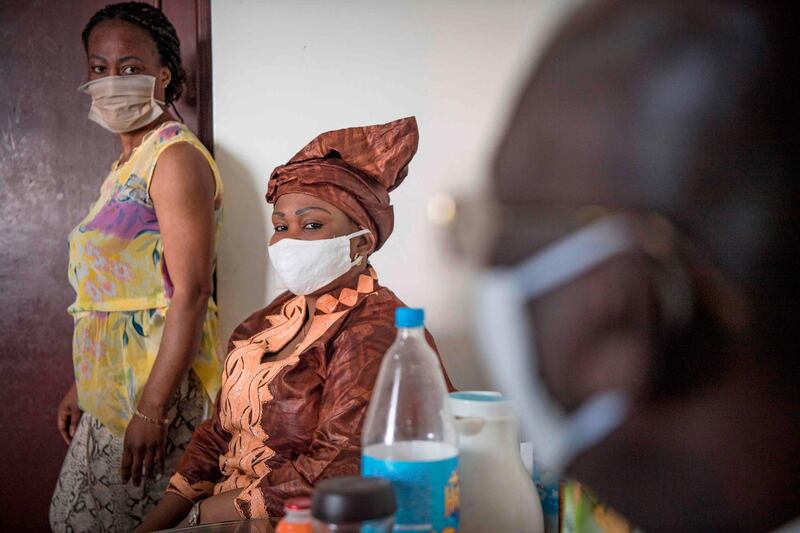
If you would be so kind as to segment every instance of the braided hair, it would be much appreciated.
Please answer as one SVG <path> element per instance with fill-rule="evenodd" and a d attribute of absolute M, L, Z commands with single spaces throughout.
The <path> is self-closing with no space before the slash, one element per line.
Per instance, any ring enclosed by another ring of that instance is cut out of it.
<path fill-rule="evenodd" d="M 169 69 L 171 73 L 171 79 L 169 84 L 165 89 L 165 100 L 167 104 L 172 104 L 179 99 L 183 91 L 186 78 L 186 73 L 181 63 L 180 42 L 174 27 L 161 10 L 149 4 L 142 2 L 123 2 L 108 5 L 95 13 L 87 24 L 82 33 L 83 48 L 88 52 L 88 43 L 91 32 L 99 23 L 109 20 L 120 20 L 134 24 L 146 30 L 153 39 L 157 47 L 161 64 Z"/>

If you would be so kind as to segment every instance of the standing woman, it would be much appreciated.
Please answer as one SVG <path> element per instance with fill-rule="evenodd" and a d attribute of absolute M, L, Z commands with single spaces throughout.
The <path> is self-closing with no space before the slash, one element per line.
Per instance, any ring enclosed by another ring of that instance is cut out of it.
<path fill-rule="evenodd" d="M 78 295 L 69 311 L 74 317 L 73 357 L 75 381 L 58 408 L 58 427 L 69 448 L 51 501 L 50 520 L 53 531 L 131 531 L 156 503 L 193 432 L 203 419 L 209 399 L 217 395 L 221 366 L 216 353 L 216 307 L 212 298 L 212 277 L 222 198 L 222 186 L 214 159 L 189 129 L 165 109 L 181 96 L 185 74 L 181 65 L 179 40 L 173 26 L 160 10 L 146 3 L 130 2 L 106 6 L 92 17 L 82 35 L 88 62 L 88 82 L 79 89 L 93 98 L 89 118 L 119 136 L 122 149 L 88 214 L 69 235 L 69 280 Z"/>

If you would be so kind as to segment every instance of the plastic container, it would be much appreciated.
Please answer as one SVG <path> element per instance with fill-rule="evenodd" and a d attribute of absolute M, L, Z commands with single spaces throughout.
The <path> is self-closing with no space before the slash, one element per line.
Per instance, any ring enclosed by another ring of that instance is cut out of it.
<path fill-rule="evenodd" d="M 285 516 L 279 521 L 274 533 L 313 533 L 311 518 L 311 499 L 306 497 L 288 499 L 284 505 Z"/>
<path fill-rule="evenodd" d="M 539 464 L 534 462 L 532 478 L 540 497 L 541 505 L 544 518 L 545 529 L 545 533 L 561 533 L 560 520 L 560 496 L 561 482 L 559 477 L 546 470 Z"/>
<path fill-rule="evenodd" d="M 424 326 L 424 313 L 422 309 L 397 308 L 395 318 L 398 333 L 395 341 L 384 356 L 368 410 L 362 436 L 362 475 L 384 477 L 394 484 L 399 509 L 395 518 L 395 531 L 458 531 L 459 517 L 458 436 L 448 400 L 447 389 L 438 358 L 425 339 Z"/>
<path fill-rule="evenodd" d="M 328 479 L 317 484 L 312 501 L 313 528 L 316 533 L 388 533 L 392 531 L 396 506 L 395 494 L 391 484 L 385 479 L 353 476 Z"/>
<path fill-rule="evenodd" d="M 461 498 L 462 508 L 460 533 L 482 533 L 488 530 L 521 533 L 543 533 L 544 525 L 539 496 L 528 472 L 523 463 L 520 451 L 518 418 L 513 403 L 497 392 L 483 391 L 450 393 L 450 403 L 459 430 Z"/>

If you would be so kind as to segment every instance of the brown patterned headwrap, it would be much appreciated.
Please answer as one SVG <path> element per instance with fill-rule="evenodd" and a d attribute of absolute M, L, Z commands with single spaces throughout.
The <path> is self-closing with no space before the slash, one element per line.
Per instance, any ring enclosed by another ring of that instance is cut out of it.
<path fill-rule="evenodd" d="M 408 165 L 417 150 L 419 135 L 415 117 L 408 117 L 385 124 L 351 128 L 326 132 L 316 137 L 285 164 L 274 169 L 269 180 L 266 198 L 268 202 L 274 204 L 281 195 L 289 193 L 302 193 L 315 196 L 341 209 L 357 224 L 370 230 L 376 239 L 376 250 L 381 248 L 393 230 L 394 216 L 388 193 L 397 187 L 408 174 Z"/>

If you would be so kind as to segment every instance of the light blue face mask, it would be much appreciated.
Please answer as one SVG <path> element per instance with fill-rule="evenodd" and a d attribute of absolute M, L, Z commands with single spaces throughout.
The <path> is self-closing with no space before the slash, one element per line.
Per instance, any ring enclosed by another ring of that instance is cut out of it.
<path fill-rule="evenodd" d="M 480 349 L 500 388 L 517 401 L 522 426 L 533 442 L 534 458 L 552 473 L 559 474 L 583 451 L 592 447 L 607 436 L 623 422 L 629 411 L 630 399 L 624 392 L 611 390 L 592 396 L 572 412 L 568 414 L 549 393 L 539 374 L 536 344 L 526 309 L 527 302 L 575 279 L 612 257 L 635 247 L 637 242 L 630 220 L 621 214 L 602 219 L 558 241 L 512 269 L 494 269 L 484 272 L 478 284 L 476 327 Z"/>

